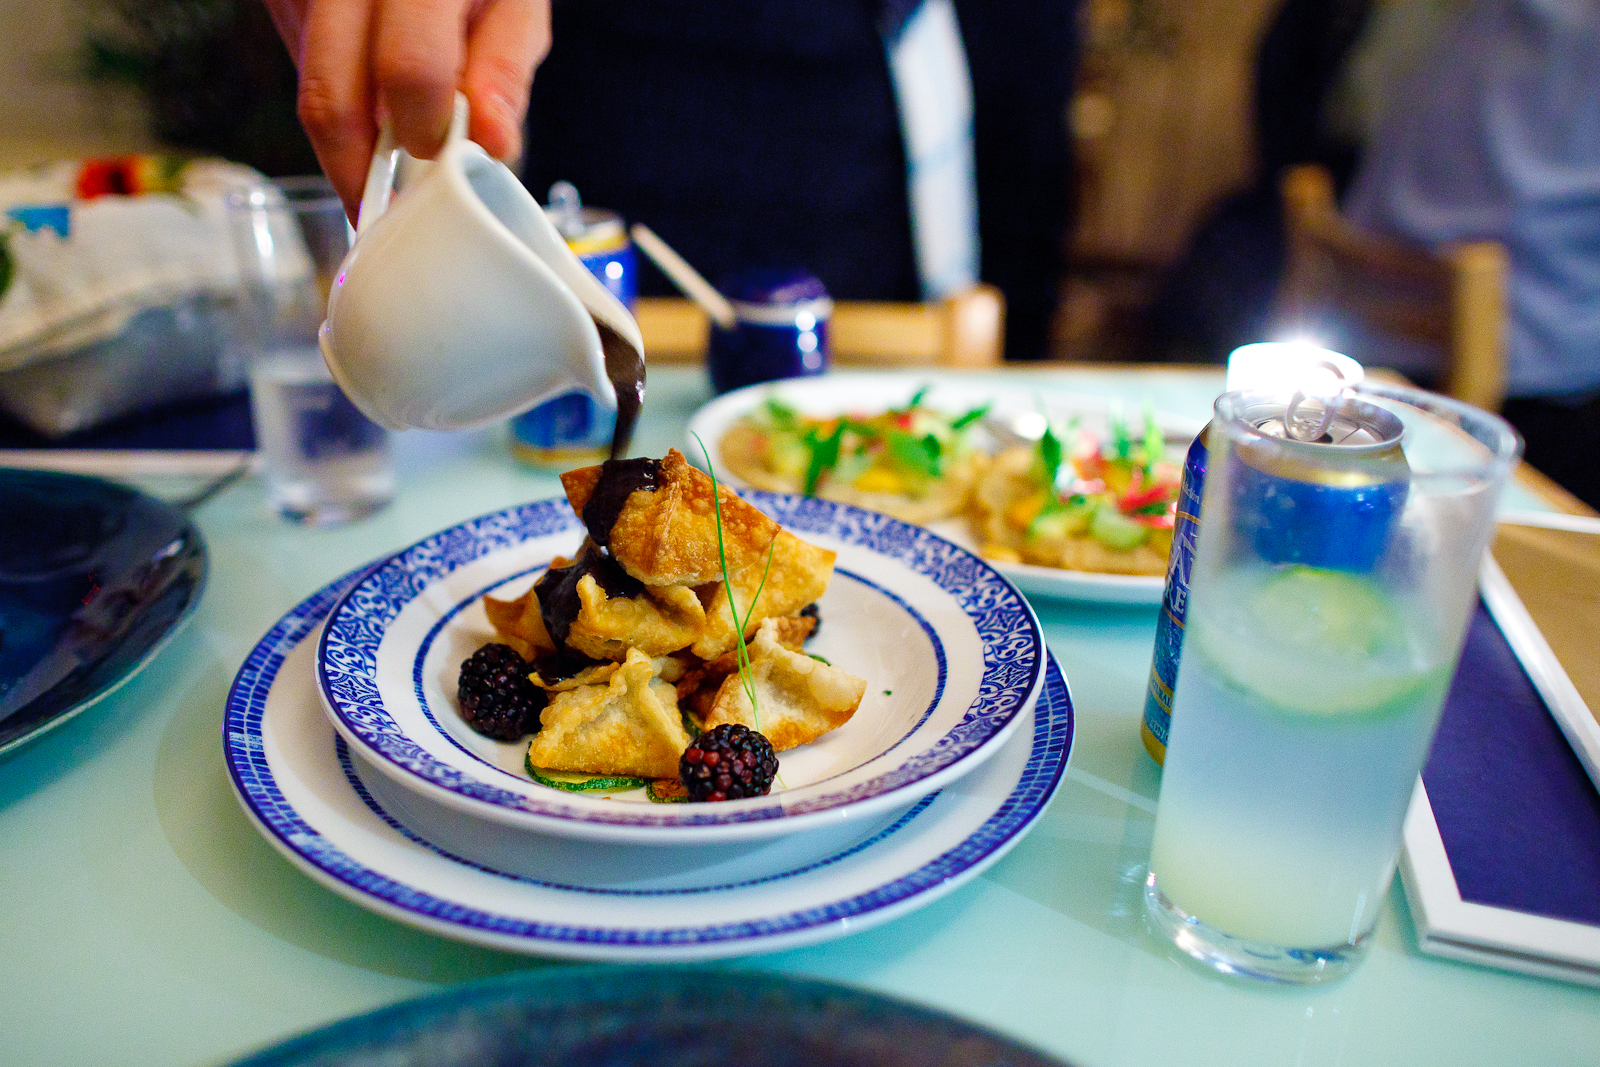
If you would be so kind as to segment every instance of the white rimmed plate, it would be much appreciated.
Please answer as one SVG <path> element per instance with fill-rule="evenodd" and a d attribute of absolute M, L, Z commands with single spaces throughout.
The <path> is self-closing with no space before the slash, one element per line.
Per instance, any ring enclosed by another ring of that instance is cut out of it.
<path fill-rule="evenodd" d="M 704 470 L 705 461 L 699 440 L 716 455 L 717 444 L 733 423 L 771 397 L 780 399 L 806 415 L 834 415 L 847 412 L 877 413 L 907 402 L 919 389 L 928 387 L 923 402 L 931 407 L 957 414 L 991 401 L 991 415 L 1001 422 L 1030 417 L 1041 410 L 1061 424 L 1075 419 L 1087 430 L 1102 432 L 1117 403 L 1100 397 L 1061 391 L 984 383 L 968 383 L 936 378 L 922 379 L 905 373 L 842 373 L 786 380 L 734 390 L 703 405 L 691 420 L 684 454 Z M 1076 571 L 1032 565 L 995 562 L 994 566 L 1028 595 L 1132 605 L 1160 604 L 1165 576 L 1136 576 Z M 1173 450 L 1173 460 L 1181 464 L 1184 450 L 1204 424 L 1181 416 L 1156 411 L 1155 418 Z M 935 523 L 932 529 L 968 549 L 976 548 L 964 518 Z M 717 473 L 735 487 L 745 484 L 719 467 Z M 1143 418 L 1136 407 L 1122 408 L 1129 418 Z"/>
<path fill-rule="evenodd" d="M 541 501 L 481 517 L 432 536 L 382 562 L 351 589 L 330 614 L 317 660 L 321 692 L 335 726 L 369 766 L 430 802 L 533 834 L 649 845 L 686 845 L 766 838 L 891 813 L 975 768 L 999 747 L 1037 694 L 1046 655 L 1037 620 L 1021 594 L 986 562 L 925 529 L 846 505 L 750 490 L 746 497 L 797 535 L 839 552 L 834 577 L 820 603 L 823 627 L 807 648 L 868 682 L 867 694 L 851 721 L 812 744 L 780 755 L 780 785 L 767 797 L 711 804 L 650 804 L 641 791 L 610 798 L 565 792 L 533 782 L 523 768 L 525 745 L 483 739 L 461 721 L 454 696 L 461 661 L 495 636 L 479 606 L 482 595 L 509 596 L 524 590 L 556 555 L 572 555 L 582 538 L 582 527 L 564 500 Z"/>
<path fill-rule="evenodd" d="M 772 951 L 822 941 L 872 926 L 930 903 L 980 873 L 1017 843 L 1040 815 L 1059 784 L 1073 741 L 1073 712 L 1067 686 L 1053 660 L 1047 662 L 1040 698 L 1019 717 L 1020 728 L 983 767 L 918 803 L 862 841 L 818 853 L 799 835 L 764 844 L 759 873 L 749 873 L 714 849 L 708 867 L 657 874 L 649 864 L 584 880 L 509 874 L 456 858 L 408 830 L 373 798 L 319 705 L 314 669 L 316 629 L 352 577 L 325 587 L 287 614 L 250 653 L 235 680 L 225 709 L 225 754 L 234 789 L 257 829 L 289 860 L 332 891 L 391 918 L 446 936 L 503 949 L 574 958 L 646 961 L 693 959 Z M 660 856 L 660 850 L 633 850 L 636 857 Z"/>

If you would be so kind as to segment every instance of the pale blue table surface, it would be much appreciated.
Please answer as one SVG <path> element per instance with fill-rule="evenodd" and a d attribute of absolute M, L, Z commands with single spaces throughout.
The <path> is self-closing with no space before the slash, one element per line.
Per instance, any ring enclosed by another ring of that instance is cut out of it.
<path fill-rule="evenodd" d="M 555 963 L 459 944 L 374 915 L 322 888 L 285 861 L 253 829 L 232 794 L 220 751 L 226 689 L 249 649 L 286 609 L 333 577 L 459 520 L 559 491 L 554 475 L 517 466 L 498 430 L 449 436 L 406 434 L 399 445 L 403 487 L 395 504 L 374 518 L 333 532 L 293 528 L 268 513 L 260 478 L 248 478 L 197 511 L 213 566 L 197 615 L 146 669 L 113 696 L 0 763 L 0 1064 L 211 1065 L 317 1025 L 460 981 Z M 827 978 L 928 1004 L 1001 1030 L 1084 1067 L 1152 1067 L 1156 1065 L 1589 1064 L 1600 1062 L 1600 991 L 1439 960 L 1419 953 L 1401 890 L 1392 889 L 1368 960 L 1345 982 L 1314 990 L 1272 988 L 1217 977 L 1176 959 L 1145 930 L 1141 889 L 1160 777 L 1137 737 L 1156 611 L 1038 600 L 1036 607 L 1075 697 L 1078 734 L 1063 786 L 1031 834 L 985 874 L 922 910 L 834 942 L 724 964 Z M 1003 380 L 1152 401 L 1158 408 L 1204 420 L 1220 380 L 1213 374 L 1085 369 L 1008 373 Z M 635 451 L 656 455 L 681 442 L 688 416 L 710 396 L 697 369 L 655 369 Z M 1537 504 L 1513 488 L 1508 505 Z"/>

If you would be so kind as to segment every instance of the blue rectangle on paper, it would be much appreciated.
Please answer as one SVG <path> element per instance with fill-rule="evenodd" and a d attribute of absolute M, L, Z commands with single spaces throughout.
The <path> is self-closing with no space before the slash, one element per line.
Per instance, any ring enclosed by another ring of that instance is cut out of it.
<path fill-rule="evenodd" d="M 1600 796 L 1501 631 L 1480 601 L 1422 778 L 1463 901 L 1600 926 Z"/>

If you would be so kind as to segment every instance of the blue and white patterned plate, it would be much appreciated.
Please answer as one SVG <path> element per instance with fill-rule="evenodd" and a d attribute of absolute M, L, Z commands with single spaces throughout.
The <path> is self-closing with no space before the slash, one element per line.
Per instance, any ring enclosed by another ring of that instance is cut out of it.
<path fill-rule="evenodd" d="M 1033 610 L 1009 582 L 976 556 L 927 530 L 843 504 L 751 491 L 748 498 L 794 533 L 838 552 L 835 575 L 821 603 L 822 628 L 807 648 L 868 682 L 867 694 L 851 722 L 811 744 L 781 754 L 779 787 L 768 797 L 706 805 L 651 805 L 642 793 L 609 797 L 567 793 L 537 784 L 523 770 L 524 745 L 490 741 L 468 729 L 458 714 L 454 692 L 461 661 L 495 636 L 480 606 L 482 594 L 513 597 L 527 588 L 555 556 L 574 553 L 583 532 L 565 500 L 542 501 L 481 517 L 432 536 L 379 564 L 334 607 L 322 638 L 317 670 L 323 699 L 338 730 L 369 766 L 429 802 L 535 834 L 642 844 L 701 844 L 765 838 L 903 808 L 976 767 L 1002 744 L 1037 694 L 1046 658 Z"/>
<path fill-rule="evenodd" d="M 260 642 L 241 667 L 228 698 L 223 739 L 230 776 L 244 809 L 270 843 L 314 879 L 352 901 L 403 922 L 460 940 L 539 955 L 641 962 L 719 957 L 773 951 L 827 940 L 892 919 L 931 902 L 973 878 L 1015 845 L 1040 816 L 1060 782 L 1072 746 L 1074 715 L 1066 684 L 1054 662 L 1047 661 L 1042 695 L 1019 719 L 1019 731 L 982 767 L 871 830 L 865 839 L 827 850 L 807 849 L 808 835 L 705 850 L 617 849 L 591 842 L 569 842 L 598 856 L 626 852 L 636 858 L 632 871 L 592 869 L 586 876 L 514 874 L 462 860 L 413 833 L 366 790 L 346 747 L 319 706 L 314 673 L 316 628 L 352 578 L 324 588 L 286 615 Z"/>

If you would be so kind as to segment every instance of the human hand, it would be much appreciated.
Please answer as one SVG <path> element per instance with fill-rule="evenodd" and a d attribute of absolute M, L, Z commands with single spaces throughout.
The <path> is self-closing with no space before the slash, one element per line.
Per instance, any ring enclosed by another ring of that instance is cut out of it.
<path fill-rule="evenodd" d="M 519 155 L 532 75 L 550 44 L 549 0 L 264 0 L 299 70 L 298 114 L 321 164 L 354 220 L 377 138 L 379 114 L 388 117 L 399 145 L 417 158 L 432 158 L 442 145 L 450 123 L 456 90 L 466 93 L 471 113 L 468 136 L 495 157 L 510 161 Z"/>

